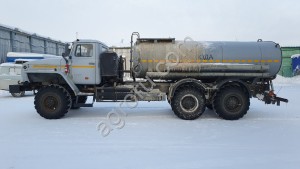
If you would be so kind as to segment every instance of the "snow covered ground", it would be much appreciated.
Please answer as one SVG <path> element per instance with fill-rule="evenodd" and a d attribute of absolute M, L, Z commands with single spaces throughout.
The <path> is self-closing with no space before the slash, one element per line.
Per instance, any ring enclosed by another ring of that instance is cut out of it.
<path fill-rule="evenodd" d="M 97 129 L 99 122 L 107 122 L 107 115 L 116 105 L 112 103 L 96 103 L 94 108 L 84 108 L 70 111 L 65 118 L 58 120 L 47 120 L 39 116 L 36 112 L 33 105 L 33 96 L 30 92 L 24 98 L 13 98 L 6 92 L 0 91 L 0 169 L 37 169 L 70 168 L 74 169 L 93 168 L 117 168 L 178 169 L 219 168 L 238 169 L 245 168 L 300 169 L 300 108 L 298 107 L 300 90 L 300 78 L 287 79 L 279 77 L 275 82 L 276 91 L 280 89 L 279 96 L 288 98 L 290 102 L 279 107 L 274 105 L 267 105 L 256 99 L 252 99 L 250 110 L 244 118 L 236 121 L 228 121 L 220 119 L 211 110 L 207 110 L 201 118 L 193 121 L 186 121 L 178 119 L 172 112 L 167 102 L 140 102 L 135 109 L 124 109 L 128 116 L 124 117 L 125 125 L 122 129 L 113 129 L 108 136 L 103 137 Z"/>

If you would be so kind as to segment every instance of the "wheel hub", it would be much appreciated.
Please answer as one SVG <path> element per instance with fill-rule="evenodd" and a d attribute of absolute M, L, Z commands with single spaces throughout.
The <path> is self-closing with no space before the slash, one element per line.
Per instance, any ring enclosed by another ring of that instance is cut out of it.
<path fill-rule="evenodd" d="M 199 104 L 198 99 L 193 95 L 190 94 L 186 95 L 183 97 L 182 98 L 180 101 L 180 105 L 183 110 L 188 112 L 192 112 L 196 110 L 198 108 Z"/>
<path fill-rule="evenodd" d="M 58 102 L 56 98 L 52 96 L 49 96 L 45 98 L 44 105 L 47 109 L 51 110 L 55 110 L 57 108 L 58 104 Z"/>
<path fill-rule="evenodd" d="M 241 106 L 241 104 L 239 100 L 236 96 L 231 96 L 227 98 L 226 103 L 225 105 L 227 109 L 231 111 L 235 111 L 239 110 L 239 109 Z"/>

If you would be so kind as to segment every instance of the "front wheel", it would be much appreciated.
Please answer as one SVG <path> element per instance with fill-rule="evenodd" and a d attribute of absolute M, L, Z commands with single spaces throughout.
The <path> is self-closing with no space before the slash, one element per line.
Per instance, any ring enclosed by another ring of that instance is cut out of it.
<path fill-rule="evenodd" d="M 41 116 L 47 119 L 58 119 L 63 117 L 69 110 L 71 106 L 72 102 L 71 97 L 69 93 L 64 87 L 57 85 L 50 85 L 40 89 L 36 94 L 34 104 L 35 104 L 35 108 L 40 116 Z"/>
<path fill-rule="evenodd" d="M 205 109 L 205 99 L 203 95 L 200 91 L 201 90 L 196 90 L 195 88 L 185 87 L 186 88 L 181 88 L 177 91 L 172 99 L 171 105 L 172 109 L 177 116 L 182 119 L 187 120 L 193 120 L 199 118 L 203 113 Z"/>

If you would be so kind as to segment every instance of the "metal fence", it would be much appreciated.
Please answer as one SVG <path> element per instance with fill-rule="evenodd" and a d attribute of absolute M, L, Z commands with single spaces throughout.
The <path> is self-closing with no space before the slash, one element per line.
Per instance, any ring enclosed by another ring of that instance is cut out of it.
<path fill-rule="evenodd" d="M 8 52 L 21 52 L 40 53 L 44 54 L 61 55 L 65 50 L 65 43 L 46 37 L 40 36 L 34 33 L 33 34 L 19 29 L 6 26 L 0 24 L 0 63 L 4 62 L 6 61 L 6 57 Z"/>

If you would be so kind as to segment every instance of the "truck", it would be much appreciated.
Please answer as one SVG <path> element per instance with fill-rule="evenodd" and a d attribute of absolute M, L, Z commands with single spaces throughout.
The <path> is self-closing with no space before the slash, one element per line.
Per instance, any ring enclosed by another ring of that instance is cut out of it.
<path fill-rule="evenodd" d="M 22 81 L 21 76 L 21 71 L 22 65 L 17 63 L 4 63 L 0 64 L 0 90 L 3 90 L 8 91 L 9 89 L 9 85 L 17 84 L 21 82 Z M 21 97 L 25 95 L 25 91 L 22 91 L 18 93 L 12 93 L 10 94 L 14 97 Z"/>
<path fill-rule="evenodd" d="M 250 105 L 250 98 L 257 98 L 267 104 L 276 104 L 280 106 L 280 102 L 289 102 L 284 98 L 278 97 L 275 93 L 272 81 L 276 76 L 281 66 L 282 56 L 280 45 L 273 42 L 260 40 L 252 42 L 206 42 L 194 41 L 189 37 L 180 42 L 174 38 L 141 38 L 139 32 L 133 32 L 131 38 L 130 65 L 125 64 L 128 60 L 109 50 L 108 46 L 99 41 L 78 39 L 73 42 L 71 48 L 60 58 L 44 59 L 23 63 L 22 70 L 23 83 L 16 85 L 11 85 L 9 89 L 11 93 L 16 93 L 29 90 L 35 90 L 34 106 L 38 114 L 47 119 L 60 119 L 71 109 L 77 109 L 81 107 L 92 107 L 95 102 L 105 102 L 109 101 L 116 102 L 159 101 L 168 101 L 175 115 L 184 120 L 191 120 L 199 118 L 207 108 L 211 109 L 220 117 L 227 120 L 236 120 L 241 118 L 248 112 Z M 123 73 L 130 73 L 132 80 L 124 80 Z M 87 103 L 87 97 L 93 97 L 92 103 Z"/>

